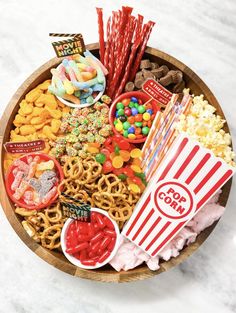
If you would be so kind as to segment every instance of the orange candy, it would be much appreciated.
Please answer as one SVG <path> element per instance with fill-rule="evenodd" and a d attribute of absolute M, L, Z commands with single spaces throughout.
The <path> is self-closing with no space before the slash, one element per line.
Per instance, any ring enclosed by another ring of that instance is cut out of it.
<path fill-rule="evenodd" d="M 141 163 L 142 163 L 141 159 L 137 158 L 134 158 L 132 164 L 137 166 L 141 167 Z"/>
<path fill-rule="evenodd" d="M 125 106 L 128 106 L 130 102 L 130 100 L 131 99 L 127 98 L 122 100 L 122 104 Z"/>
<path fill-rule="evenodd" d="M 147 122 L 145 120 L 143 123 L 143 127 L 146 127 L 147 126 Z"/>
<path fill-rule="evenodd" d="M 141 128 L 140 129 L 139 127 L 135 129 L 135 135 L 137 135 L 141 134 L 142 131 Z"/>
<path fill-rule="evenodd" d="M 135 117 L 133 116 L 129 116 L 127 120 L 130 124 L 134 124 L 135 120 Z"/>
<path fill-rule="evenodd" d="M 135 122 L 142 122 L 143 118 L 143 115 L 142 114 L 139 114 L 135 115 L 134 119 L 135 117 Z"/>
<path fill-rule="evenodd" d="M 152 121 L 150 119 L 147 123 L 147 125 L 150 129 L 152 125 Z"/>
<path fill-rule="evenodd" d="M 110 159 L 113 160 L 116 155 L 115 151 L 114 153 L 113 151 L 110 155 Z"/>
<path fill-rule="evenodd" d="M 130 157 L 130 152 L 125 150 L 120 150 L 119 153 L 123 160 L 124 161 L 126 162 L 129 161 Z"/>

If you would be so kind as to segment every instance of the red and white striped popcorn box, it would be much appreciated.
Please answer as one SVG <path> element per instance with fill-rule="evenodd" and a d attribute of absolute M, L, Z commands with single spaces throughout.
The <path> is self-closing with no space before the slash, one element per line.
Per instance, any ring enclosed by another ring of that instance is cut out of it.
<path fill-rule="evenodd" d="M 235 168 L 229 165 L 223 160 L 215 156 L 210 150 L 203 147 L 197 142 L 192 140 L 185 134 L 179 134 L 172 144 L 164 159 L 153 175 L 145 191 L 137 205 L 130 219 L 123 229 L 122 234 L 142 249 L 152 257 L 156 256 L 169 242 L 193 217 L 203 206 L 230 178 L 235 173 Z"/>

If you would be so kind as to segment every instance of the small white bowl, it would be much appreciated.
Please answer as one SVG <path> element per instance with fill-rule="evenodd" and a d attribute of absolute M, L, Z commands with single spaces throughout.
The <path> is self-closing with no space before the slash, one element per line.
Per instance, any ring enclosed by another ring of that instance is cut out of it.
<path fill-rule="evenodd" d="M 65 100 L 65 99 L 58 96 L 55 97 L 57 97 L 59 101 L 68 106 L 74 108 L 83 108 L 88 107 L 94 104 L 95 103 L 101 98 L 105 91 L 106 85 L 106 80 L 104 75 L 104 89 L 101 91 L 99 93 L 92 103 L 76 104 L 73 103 L 69 101 Z"/>
<path fill-rule="evenodd" d="M 115 255 L 118 249 L 120 240 L 120 232 L 117 223 L 113 220 L 110 217 L 106 211 L 96 208 L 91 208 L 91 212 L 97 212 L 104 215 L 109 218 L 109 220 L 113 223 L 116 234 L 116 242 L 113 250 L 108 258 L 102 263 L 98 263 L 94 266 L 86 266 L 82 264 L 79 260 L 72 255 L 68 254 L 66 251 L 66 242 L 65 240 L 68 228 L 71 223 L 75 221 L 74 219 L 70 218 L 66 221 L 62 229 L 61 238 L 61 244 L 62 250 L 66 258 L 73 264 L 78 267 L 85 269 L 94 269 L 99 268 L 109 263 L 110 261 Z"/>

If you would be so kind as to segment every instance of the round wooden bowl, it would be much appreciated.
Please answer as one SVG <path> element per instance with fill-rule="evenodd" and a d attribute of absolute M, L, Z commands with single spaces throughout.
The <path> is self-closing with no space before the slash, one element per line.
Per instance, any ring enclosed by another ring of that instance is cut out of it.
<path fill-rule="evenodd" d="M 10 101 L 5 111 L 1 120 L 0 131 L 0 141 L 1 145 L 0 158 L 1 165 L 0 176 L 0 184 L 3 189 L 0 194 L 1 203 L 7 217 L 11 225 L 22 240 L 33 252 L 52 265 L 65 272 L 72 275 L 93 280 L 107 282 L 125 282 L 145 279 L 161 273 L 177 265 L 193 254 L 206 239 L 213 230 L 217 223 L 217 221 L 211 226 L 206 229 L 198 236 L 196 241 L 182 250 L 179 256 L 168 261 L 161 261 L 160 268 L 158 271 L 150 271 L 146 265 L 141 265 L 133 270 L 117 272 L 108 265 L 101 269 L 93 270 L 86 270 L 76 267 L 67 260 L 62 253 L 50 251 L 44 248 L 28 236 L 21 224 L 21 218 L 14 213 L 14 205 L 8 197 L 5 190 L 3 168 L 4 152 L 3 144 L 9 140 L 10 129 L 12 129 L 14 117 L 18 110 L 20 101 L 24 98 L 25 94 L 45 80 L 51 78 L 50 69 L 57 66 L 60 61 L 58 58 L 53 58 L 34 72 L 20 87 L 16 92 Z M 169 55 L 156 49 L 148 47 L 145 52 L 145 56 L 154 62 L 165 64 L 171 69 L 178 69 L 183 72 L 187 87 L 196 95 L 204 94 L 205 98 L 217 109 L 217 113 L 224 117 L 222 109 L 213 94 L 205 84 L 192 70 L 182 63 Z M 232 179 L 225 184 L 219 201 L 221 205 L 225 206 L 230 192 Z M 98 57 L 98 44 L 91 44 L 86 47 Z M 224 130 L 229 131 L 226 123 Z"/>

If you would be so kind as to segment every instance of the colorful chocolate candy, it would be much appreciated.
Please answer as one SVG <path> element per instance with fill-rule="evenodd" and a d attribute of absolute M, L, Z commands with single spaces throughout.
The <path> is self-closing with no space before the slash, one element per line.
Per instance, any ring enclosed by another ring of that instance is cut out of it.
<path fill-rule="evenodd" d="M 147 136 L 148 134 L 154 118 L 154 114 L 153 110 L 152 105 L 149 101 L 143 104 L 142 100 L 135 97 L 124 99 L 116 104 L 116 107 L 114 123 L 115 129 L 126 138 L 134 140 L 143 138 Z"/>

